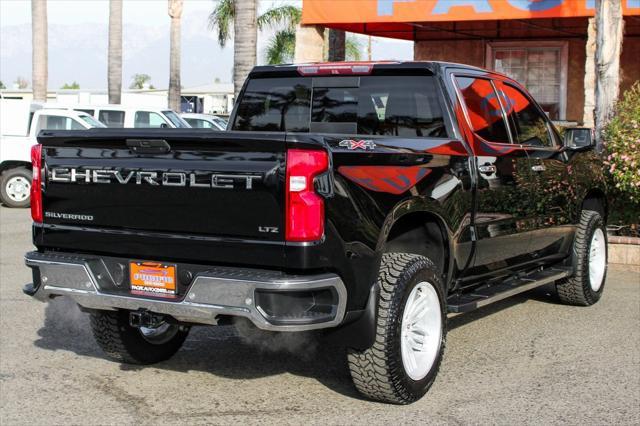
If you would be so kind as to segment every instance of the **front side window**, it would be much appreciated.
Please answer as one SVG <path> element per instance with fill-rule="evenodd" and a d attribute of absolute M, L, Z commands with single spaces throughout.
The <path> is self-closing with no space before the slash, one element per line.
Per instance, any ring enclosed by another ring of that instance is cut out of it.
<path fill-rule="evenodd" d="M 136 111 L 134 118 L 134 128 L 155 128 L 168 127 L 167 123 L 161 115 L 157 113 L 144 111 Z"/>
<path fill-rule="evenodd" d="M 501 88 L 501 92 L 509 120 L 513 125 L 518 143 L 525 145 L 545 147 L 555 147 L 548 125 L 548 120 L 532 100 L 521 91 L 513 86 L 504 83 Z"/>
<path fill-rule="evenodd" d="M 433 76 L 363 76 L 358 78 L 342 77 L 313 78 L 308 77 L 255 79 L 250 81 L 238 108 L 233 126 L 233 130 L 345 133 L 410 137 L 448 137 L 437 87 Z"/>
<path fill-rule="evenodd" d="M 113 128 L 120 128 L 124 127 L 125 111 L 109 110 L 101 110 L 98 115 L 98 119 L 108 127 Z"/>
<path fill-rule="evenodd" d="M 79 117 L 86 123 L 91 127 L 98 128 L 103 128 L 107 127 L 107 126 L 90 115 L 80 115 Z"/>
<path fill-rule="evenodd" d="M 502 110 L 496 93 L 493 86 L 489 80 L 480 78 L 466 77 L 455 77 L 459 90 L 462 95 L 473 131 L 484 140 L 492 142 L 505 143 L 510 143 L 507 127 L 502 114 Z"/>
<path fill-rule="evenodd" d="M 210 122 L 206 120 L 202 119 L 192 118 L 184 118 L 185 121 L 193 128 L 214 128 L 214 125 Z"/>
<path fill-rule="evenodd" d="M 170 110 L 166 110 L 168 111 L 163 111 L 163 113 L 171 122 L 176 128 L 190 128 L 189 124 L 185 121 L 177 114 L 174 111 Z"/>

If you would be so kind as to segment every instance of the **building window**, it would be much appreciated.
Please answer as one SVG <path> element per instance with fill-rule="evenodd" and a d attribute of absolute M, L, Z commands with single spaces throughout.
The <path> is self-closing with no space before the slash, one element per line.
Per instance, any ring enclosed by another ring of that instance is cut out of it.
<path fill-rule="evenodd" d="M 488 48 L 487 55 L 487 62 L 492 69 L 505 74 L 524 85 L 552 120 L 566 120 L 567 52 L 567 42 L 538 43 L 520 42 L 508 43 L 491 43 Z"/>

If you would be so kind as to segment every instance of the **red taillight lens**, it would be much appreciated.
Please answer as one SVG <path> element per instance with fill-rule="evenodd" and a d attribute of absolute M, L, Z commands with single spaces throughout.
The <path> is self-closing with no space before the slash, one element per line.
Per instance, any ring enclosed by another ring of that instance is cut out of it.
<path fill-rule="evenodd" d="M 33 173 L 30 194 L 31 213 L 33 221 L 38 223 L 42 223 L 43 219 L 42 190 L 42 145 L 38 144 L 31 147 L 31 160 L 33 169 Z"/>
<path fill-rule="evenodd" d="M 315 192 L 313 178 L 319 174 L 325 172 L 328 168 L 328 152 L 317 150 L 310 150 L 292 149 L 287 151 L 286 170 L 286 241 L 313 241 L 318 240 L 324 235 L 324 199 Z"/>

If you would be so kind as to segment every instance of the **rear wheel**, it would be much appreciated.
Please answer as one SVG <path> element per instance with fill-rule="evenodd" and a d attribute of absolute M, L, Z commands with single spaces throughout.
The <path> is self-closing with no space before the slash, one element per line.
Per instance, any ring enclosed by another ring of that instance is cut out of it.
<path fill-rule="evenodd" d="M 129 312 L 124 310 L 118 311 L 91 311 L 91 326 L 95 340 L 104 352 L 115 361 L 133 364 L 151 364 L 169 359 L 180 349 L 188 334 L 190 328 L 164 322 L 153 328 L 142 327 L 138 328 L 129 325 Z"/>
<path fill-rule="evenodd" d="M 9 169 L 4 171 L 0 177 L 0 196 L 2 203 L 9 207 L 18 208 L 28 207 L 30 204 L 30 195 L 32 175 L 31 171 L 23 167 Z"/>
<path fill-rule="evenodd" d="M 573 250 L 573 257 L 574 275 L 570 278 L 559 281 L 556 285 L 559 298 L 566 304 L 588 306 L 597 302 L 601 297 L 605 283 L 607 266 L 607 245 L 606 232 L 602 218 L 598 212 L 584 209 L 581 214 L 581 220 L 576 232 Z"/>
<path fill-rule="evenodd" d="M 446 317 L 442 285 L 437 268 L 430 260 L 422 256 L 402 253 L 385 253 L 383 257 L 377 284 L 380 288 L 380 295 L 378 300 L 376 338 L 373 346 L 365 351 L 350 350 L 348 357 L 350 371 L 356 388 L 363 394 L 369 398 L 390 403 L 407 404 L 415 401 L 424 395 L 433 383 L 437 374 L 442 358 L 445 345 L 446 329 Z"/>

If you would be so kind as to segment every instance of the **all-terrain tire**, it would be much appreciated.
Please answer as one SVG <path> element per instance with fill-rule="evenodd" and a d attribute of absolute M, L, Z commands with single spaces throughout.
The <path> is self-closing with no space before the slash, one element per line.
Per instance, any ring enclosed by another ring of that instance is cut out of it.
<path fill-rule="evenodd" d="M 575 236 L 572 255 L 574 273 L 572 277 L 558 281 L 556 285 L 558 297 L 563 303 L 578 306 L 589 306 L 594 304 L 600 299 L 603 292 L 606 276 L 607 255 L 606 230 L 602 218 L 598 212 L 590 210 L 583 210 L 578 228 Z M 591 252 L 594 248 L 594 233 L 598 233 L 598 237 L 604 238 L 604 269 L 601 280 L 592 284 L 590 274 L 590 263 L 592 259 Z"/>
<path fill-rule="evenodd" d="M 132 327 L 129 323 L 129 312 L 125 310 L 111 311 L 103 311 L 97 310 L 90 313 L 90 321 L 93 334 L 96 341 L 109 358 L 119 362 L 131 364 L 151 364 L 166 360 L 173 356 L 180 348 L 188 335 L 189 327 L 176 326 L 169 327 L 171 335 L 153 342 L 143 336 L 139 328 Z"/>
<path fill-rule="evenodd" d="M 377 283 L 380 291 L 377 310 L 375 345 L 363 351 L 350 349 L 348 353 L 348 363 L 353 381 L 359 392 L 371 399 L 396 404 L 409 404 L 421 398 L 433 384 L 443 357 L 446 337 L 446 306 L 442 284 L 437 267 L 431 260 L 422 256 L 403 253 L 387 253 L 383 256 Z M 441 318 L 440 337 L 435 359 L 427 373 L 422 379 L 416 380 L 410 378 L 404 366 L 401 350 L 402 322 L 407 299 L 413 288 L 420 283 L 426 283 L 431 285 L 437 293 Z"/>
<path fill-rule="evenodd" d="M 24 167 L 15 167 L 17 168 L 6 169 L 0 176 L 0 200 L 5 206 L 13 208 L 25 208 L 30 206 L 30 187 L 32 179 L 32 172 Z M 13 198 L 9 193 L 11 190 L 8 185 L 15 185 L 18 184 L 25 187 L 26 193 L 14 193 Z M 24 185 L 28 182 L 28 188 Z M 21 194 L 24 198 L 20 199 Z"/>

